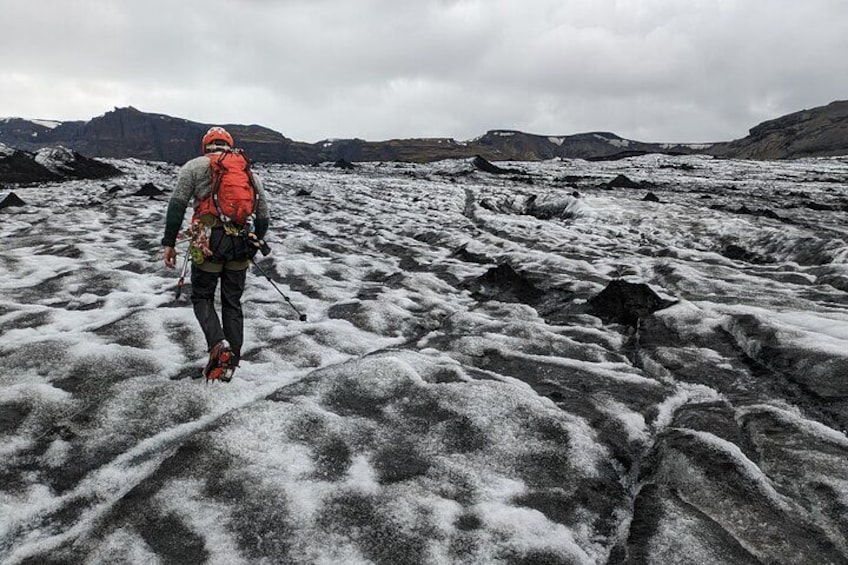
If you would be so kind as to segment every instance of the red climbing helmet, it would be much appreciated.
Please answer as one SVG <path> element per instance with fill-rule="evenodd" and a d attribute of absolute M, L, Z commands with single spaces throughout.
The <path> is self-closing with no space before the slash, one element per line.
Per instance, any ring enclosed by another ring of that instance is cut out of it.
<path fill-rule="evenodd" d="M 205 153 L 212 151 L 224 145 L 228 148 L 232 149 L 234 146 L 234 142 L 232 137 L 224 128 L 217 126 L 212 126 L 202 138 L 202 151 Z"/>

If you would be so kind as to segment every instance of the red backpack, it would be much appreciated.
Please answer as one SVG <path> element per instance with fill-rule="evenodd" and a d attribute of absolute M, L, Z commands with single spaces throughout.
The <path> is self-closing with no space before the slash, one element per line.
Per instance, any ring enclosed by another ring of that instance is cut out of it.
<path fill-rule="evenodd" d="M 219 218 L 222 222 L 240 225 L 246 224 L 256 208 L 257 195 L 250 167 L 249 159 L 239 150 L 229 150 L 206 154 L 209 160 L 212 177 L 212 187 L 210 196 L 201 202 L 194 214 L 195 218 L 199 217 L 205 214 L 211 214 Z"/>

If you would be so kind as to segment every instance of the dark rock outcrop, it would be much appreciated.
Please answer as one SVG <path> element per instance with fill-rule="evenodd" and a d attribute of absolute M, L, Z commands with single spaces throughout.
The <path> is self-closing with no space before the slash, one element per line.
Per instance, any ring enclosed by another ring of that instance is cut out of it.
<path fill-rule="evenodd" d="M 21 198 L 17 196 L 14 192 L 10 192 L 0 203 L 0 209 L 11 207 L 25 206 L 26 204 Z"/>
<path fill-rule="evenodd" d="M 602 292 L 589 300 L 590 310 L 606 323 L 618 323 L 636 327 L 639 319 L 647 316 L 658 310 L 666 308 L 674 304 L 674 302 L 660 298 L 648 285 L 641 283 L 632 283 L 618 279 L 610 282 Z"/>
<path fill-rule="evenodd" d="M 725 205 L 718 204 L 710 206 L 711 209 L 728 211 L 735 214 L 757 216 L 765 217 L 777 220 L 785 220 L 775 212 L 769 209 L 752 209 L 743 204 L 736 208 L 729 208 Z"/>
<path fill-rule="evenodd" d="M 467 249 L 468 244 L 464 244 L 453 252 L 451 256 L 463 261 L 480 264 L 488 264 L 493 262 L 491 258 L 483 254 L 472 252 Z"/>
<path fill-rule="evenodd" d="M 512 174 L 521 173 L 522 171 L 512 168 L 504 168 L 493 164 L 478 154 L 472 161 L 472 165 L 477 169 L 491 174 L 495 174 L 499 175 L 504 174 Z"/>
<path fill-rule="evenodd" d="M 501 264 L 496 267 L 491 268 L 487 272 L 466 284 L 466 288 L 472 292 L 472 296 L 479 300 L 498 300 L 506 302 L 519 302 L 527 304 L 533 304 L 539 301 L 545 293 L 536 287 L 530 280 L 517 272 L 509 264 Z"/>
<path fill-rule="evenodd" d="M 754 264 L 761 264 L 768 263 L 769 259 L 759 254 L 750 251 L 736 244 L 729 244 L 722 249 L 721 253 L 723 256 L 736 261 L 742 261 Z"/>
<path fill-rule="evenodd" d="M 576 212 L 574 205 L 580 194 L 561 197 L 544 197 L 541 201 L 535 193 L 525 198 L 503 198 L 496 200 L 489 198 L 482 199 L 479 204 L 482 208 L 498 213 L 530 215 L 543 220 L 560 219 L 567 219 L 573 217 Z"/>
<path fill-rule="evenodd" d="M 33 154 L 19 150 L 7 155 L 0 154 L 0 182 L 9 183 L 34 183 L 56 181 L 61 179 L 60 175 L 48 169 L 35 161 Z"/>
<path fill-rule="evenodd" d="M 119 169 L 107 163 L 94 159 L 86 157 L 75 152 L 76 160 L 67 167 L 67 174 L 69 177 L 89 179 L 102 179 L 109 178 L 123 174 Z"/>
<path fill-rule="evenodd" d="M 133 194 L 133 196 L 160 196 L 164 194 L 164 191 L 152 183 L 145 183 L 140 189 Z"/>
<path fill-rule="evenodd" d="M 564 219 L 574 217 L 573 206 L 577 197 L 572 195 L 567 197 L 544 200 L 540 201 L 535 193 L 526 199 L 524 209 L 522 213 L 546 220 L 553 219 Z"/>
<path fill-rule="evenodd" d="M 354 164 L 349 161 L 345 159 L 340 159 L 335 162 L 333 166 L 336 168 L 340 168 L 344 170 L 350 170 L 354 169 Z"/>
<path fill-rule="evenodd" d="M 74 151 L 61 147 L 43 148 L 36 154 L 20 150 L 12 150 L 0 152 L 0 182 L 23 184 L 59 181 L 72 178 L 87 179 L 100 179 L 112 177 L 122 174 L 120 170 L 110 164 L 86 157 Z"/>
<path fill-rule="evenodd" d="M 625 175 L 620 174 L 604 185 L 607 188 L 619 188 L 638 189 L 651 188 L 655 185 L 648 181 L 636 181 L 632 180 Z"/>
<path fill-rule="evenodd" d="M 63 177 L 85 179 L 103 179 L 121 175 L 121 170 L 110 164 L 84 156 L 77 152 L 61 146 L 40 149 L 35 156 L 35 160 L 53 172 Z"/>

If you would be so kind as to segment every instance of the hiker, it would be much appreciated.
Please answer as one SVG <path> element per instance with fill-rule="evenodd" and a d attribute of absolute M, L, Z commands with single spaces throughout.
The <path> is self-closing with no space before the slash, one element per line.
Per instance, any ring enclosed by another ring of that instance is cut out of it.
<path fill-rule="evenodd" d="M 247 269 L 269 227 L 269 212 L 262 183 L 250 172 L 248 159 L 234 146 L 233 137 L 223 127 L 211 127 L 202 138 L 202 155 L 187 162 L 179 171 L 176 187 L 168 205 L 163 241 L 165 266 L 172 269 L 176 264 L 176 238 L 181 227 L 186 208 L 192 199 L 194 211 L 189 232 L 191 239 L 189 251 L 191 258 L 191 299 L 195 315 L 205 336 L 210 357 L 202 373 L 208 380 L 219 379 L 228 382 L 239 363 L 243 342 L 243 316 L 241 299 L 245 286 Z M 219 279 L 221 284 L 221 319 L 214 307 L 215 293 Z"/>

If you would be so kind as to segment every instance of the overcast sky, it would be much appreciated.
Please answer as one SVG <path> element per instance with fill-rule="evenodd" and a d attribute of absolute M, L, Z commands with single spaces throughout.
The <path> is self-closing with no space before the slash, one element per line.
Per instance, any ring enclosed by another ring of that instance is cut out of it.
<path fill-rule="evenodd" d="M 848 0 L 211 0 L 206 2 L 162 0 L 0 0 L 0 116 L 84 121 L 122 105 L 205 123 L 259 123 L 300 141 L 356 137 L 372 140 L 411 137 L 450 137 L 466 141 L 493 129 L 515 129 L 548 136 L 607 130 L 640 141 L 724 141 L 746 136 L 749 128 L 766 119 L 848 98 Z"/>

